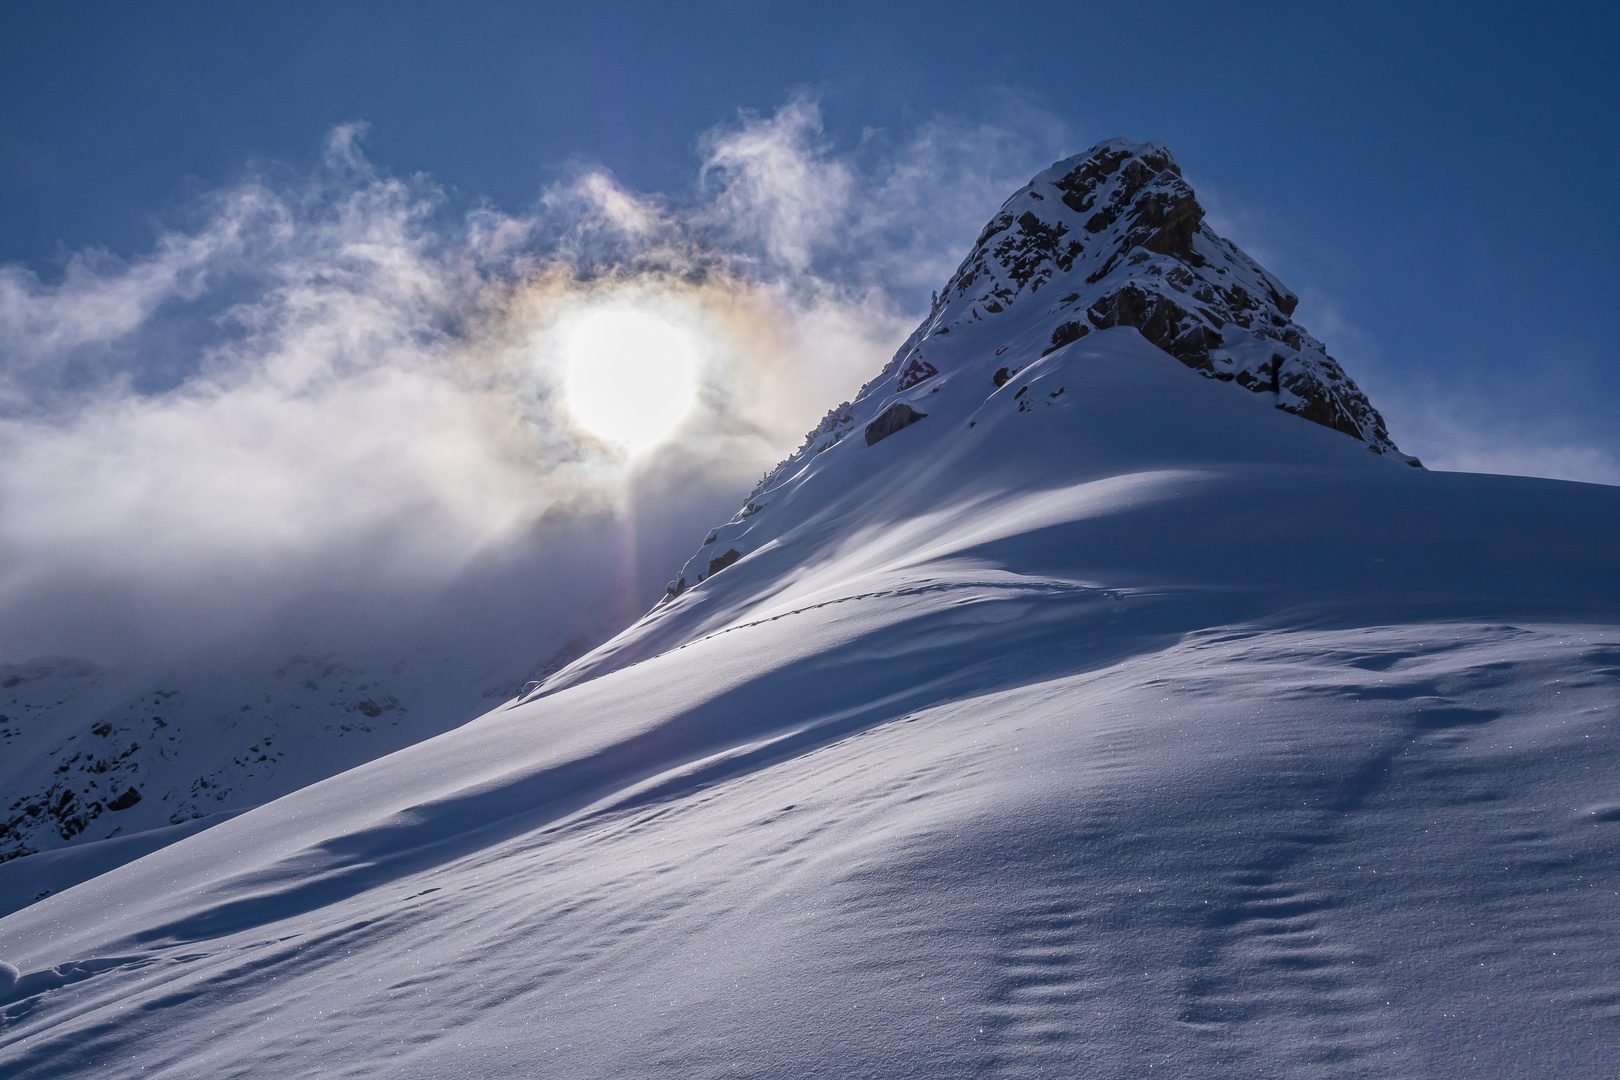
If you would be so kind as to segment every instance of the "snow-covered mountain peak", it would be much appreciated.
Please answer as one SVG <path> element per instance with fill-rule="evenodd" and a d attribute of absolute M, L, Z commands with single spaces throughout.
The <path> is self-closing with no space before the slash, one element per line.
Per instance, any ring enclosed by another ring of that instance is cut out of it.
<path fill-rule="evenodd" d="M 983 340 L 1006 335 L 996 322 L 1038 323 L 1048 336 L 1042 351 L 1057 348 L 1100 328 L 1135 326 L 1145 338 L 1201 374 L 1275 396 L 1277 407 L 1364 441 L 1372 451 L 1401 456 L 1377 411 L 1318 340 L 1290 319 L 1299 301 L 1279 280 L 1204 223 L 1204 211 L 1168 149 L 1157 142 L 1138 144 L 1116 137 L 1054 165 L 1008 199 L 984 230 L 924 322 L 890 367 L 901 372 L 928 352 L 928 343 L 943 334 L 969 332 Z"/>
<path fill-rule="evenodd" d="M 1051 399 L 1081 385 L 1061 373 L 1079 362 L 1066 348 L 1103 331 L 1129 330 L 1196 373 L 1358 441 L 1377 456 L 1418 466 L 1391 441 L 1381 416 L 1319 341 L 1291 319 L 1298 300 L 1279 280 L 1204 223 L 1204 211 L 1166 146 L 1115 138 L 1053 165 L 1011 196 L 986 226 L 924 320 L 880 374 L 851 401 L 832 409 L 796 452 L 767 474 L 732 520 L 713 530 L 668 588 L 671 597 L 681 594 L 781 535 L 789 516 L 797 522 L 871 471 L 848 462 L 829 470 L 830 460 L 855 454 L 932 415 L 931 427 L 958 423 L 983 441 L 991 427 L 980 426 L 996 401 L 1027 414 L 1035 398 L 1022 396 L 1031 380 L 1052 378 Z M 1165 445 L 1145 454 L 1162 458 L 1186 424 L 1150 407 Z M 840 480 L 809 486 L 823 494 L 809 499 L 798 494 L 812 476 L 833 471 Z M 1163 380 L 1138 390 L 1117 392 L 1167 394 Z M 1137 350 L 1104 349 L 1126 364 Z M 781 513 L 791 493 L 800 507 L 791 515 Z M 767 523 L 755 516 L 774 506 Z"/>

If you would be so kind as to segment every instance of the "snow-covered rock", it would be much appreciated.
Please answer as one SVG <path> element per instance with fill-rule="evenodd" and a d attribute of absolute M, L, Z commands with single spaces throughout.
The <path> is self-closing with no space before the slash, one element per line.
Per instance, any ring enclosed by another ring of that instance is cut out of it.
<path fill-rule="evenodd" d="M 1360 439 L 1374 452 L 1399 455 L 1380 415 L 1319 342 L 1291 320 L 1298 299 L 1273 276 L 1204 223 L 1204 210 L 1166 147 L 1112 139 L 1053 166 L 1011 197 L 987 226 L 921 327 L 889 367 L 901 371 L 895 389 L 904 389 L 932 340 L 946 333 L 964 334 L 983 344 L 1009 344 L 1030 326 L 1000 327 L 997 322 L 1032 324 L 1048 336 L 1045 352 L 1081 338 L 1095 329 L 1127 325 L 1198 373 L 1274 396 L 1277 407 Z"/>

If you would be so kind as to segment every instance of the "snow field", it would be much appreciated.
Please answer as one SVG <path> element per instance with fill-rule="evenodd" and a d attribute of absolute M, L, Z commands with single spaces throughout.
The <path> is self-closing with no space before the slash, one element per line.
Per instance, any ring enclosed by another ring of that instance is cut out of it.
<path fill-rule="evenodd" d="M 673 776 L 373 886 L 345 901 L 201 940 L 156 940 L 53 996 L 7 1006 L 7 1034 L 23 1077 L 88 1069 L 117 1077 L 162 1064 L 166 1075 L 492 1075 L 541 1069 L 550 1075 L 1046 1075 L 1084 1060 L 1096 1075 L 1136 1075 L 1149 1060 L 1177 1075 L 1559 1075 L 1604 1075 L 1620 996 L 1608 958 L 1615 950 L 1614 800 L 1616 635 L 1583 628 L 1454 624 L 1290 633 L 1223 627 L 1094 671 L 1045 678 L 894 716 L 785 757 Z"/>

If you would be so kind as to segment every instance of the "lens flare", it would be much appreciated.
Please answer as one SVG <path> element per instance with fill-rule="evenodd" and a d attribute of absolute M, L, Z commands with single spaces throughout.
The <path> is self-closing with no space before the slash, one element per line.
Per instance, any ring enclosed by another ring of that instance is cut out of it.
<path fill-rule="evenodd" d="M 634 456 L 664 443 L 696 404 L 703 349 L 698 333 L 657 312 L 624 305 L 590 308 L 571 319 L 563 329 L 562 354 L 565 367 L 564 385 L 569 409 L 578 424 L 593 435 L 620 446 Z"/>

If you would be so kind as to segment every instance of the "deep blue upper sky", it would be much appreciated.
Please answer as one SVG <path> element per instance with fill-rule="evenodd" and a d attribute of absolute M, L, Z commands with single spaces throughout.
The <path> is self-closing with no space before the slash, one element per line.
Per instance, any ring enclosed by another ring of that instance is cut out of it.
<path fill-rule="evenodd" d="M 0 10 L 0 262 L 24 263 L 49 280 L 65 253 L 94 245 L 127 255 L 149 248 L 159 219 L 259 159 L 307 168 L 334 122 L 369 121 L 368 154 L 385 171 L 430 173 L 461 205 L 480 197 L 520 210 L 570 161 L 605 165 L 634 190 L 677 194 L 695 181 L 697 135 L 746 107 L 768 112 L 801 87 L 819 96 L 832 139 L 853 147 L 864 128 L 899 129 L 936 114 L 990 120 L 1010 97 L 1056 116 L 1075 137 L 1070 153 L 1111 135 L 1169 143 L 1192 182 L 1241 227 L 1238 238 L 1324 315 L 1301 314 L 1386 411 L 1397 440 L 1422 453 L 1430 424 L 1452 424 L 1448 438 L 1584 458 L 1594 479 L 1620 461 L 1620 343 L 1613 330 L 1620 203 L 1616 198 L 1620 20 L 1608 5 L 976 4 L 570 4 L 351 2 L 212 3 L 5 4 Z"/>

